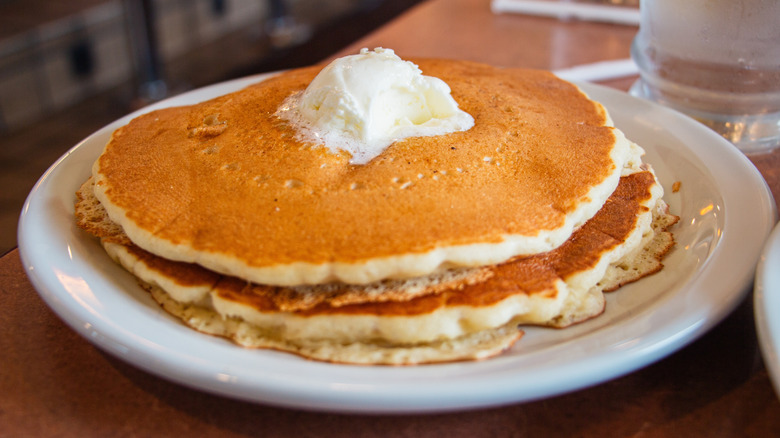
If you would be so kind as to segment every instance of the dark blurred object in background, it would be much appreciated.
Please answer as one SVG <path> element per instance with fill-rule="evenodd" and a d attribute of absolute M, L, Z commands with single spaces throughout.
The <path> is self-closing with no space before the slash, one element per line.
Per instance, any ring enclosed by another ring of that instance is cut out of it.
<path fill-rule="evenodd" d="M 190 87 L 196 87 L 252 73 L 311 64 L 319 61 L 420 1 L 415 0 L 34 0 L 1 0 L 0 5 L 0 132 L 8 132 L 31 124 L 52 113 L 61 111 L 94 95 L 133 83 L 135 88 L 132 92 L 144 102 L 153 101 Z"/>

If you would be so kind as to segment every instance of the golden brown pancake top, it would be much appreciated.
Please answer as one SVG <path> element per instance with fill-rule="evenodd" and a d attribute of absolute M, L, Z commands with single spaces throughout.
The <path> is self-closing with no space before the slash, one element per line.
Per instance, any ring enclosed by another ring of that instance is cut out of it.
<path fill-rule="evenodd" d="M 591 189 L 615 170 L 609 155 L 615 141 L 613 128 L 605 127 L 605 111 L 573 86 L 543 71 L 502 69 L 461 61 L 415 60 L 425 74 L 444 79 L 461 108 L 473 116 L 476 124 L 470 131 L 398 141 L 366 165 L 349 165 L 347 154 L 332 154 L 324 147 L 301 143 L 293 129 L 273 114 L 287 96 L 306 87 L 320 67 L 292 70 L 241 91 L 192 106 L 164 109 L 140 116 L 115 132 L 99 162 L 110 202 L 124 211 L 137 226 L 172 244 L 184 244 L 199 252 L 216 252 L 246 261 L 250 266 L 268 266 L 299 261 L 314 263 L 360 261 L 378 257 L 425 252 L 441 246 L 501 241 L 506 234 L 536 235 L 539 230 L 556 229 Z"/>

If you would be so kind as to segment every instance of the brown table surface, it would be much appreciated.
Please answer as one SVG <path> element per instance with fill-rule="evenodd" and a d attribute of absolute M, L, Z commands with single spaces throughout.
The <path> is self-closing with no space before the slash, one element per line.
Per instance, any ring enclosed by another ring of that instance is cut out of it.
<path fill-rule="evenodd" d="M 36 294 L 21 266 L 16 249 L 0 259 L 0 436 L 112 437 L 117 436 L 353 436 L 464 437 L 487 436 L 630 436 L 641 437 L 664 436 L 780 436 L 780 404 L 765 370 L 757 344 L 750 298 L 706 335 L 671 356 L 638 371 L 591 388 L 534 402 L 453 413 L 390 416 L 333 414 L 301 411 L 241 402 L 192 390 L 156 377 L 101 352 L 61 322 Z M 628 26 L 575 22 L 516 15 L 492 15 L 488 0 L 429 0 L 343 51 L 351 54 L 361 47 L 389 47 L 403 56 L 434 56 L 476 60 L 504 66 L 560 68 L 582 63 L 627 57 L 635 28 Z M 780 150 L 767 155 L 751 157 L 777 197 L 780 192 Z M 611 86 L 626 90 L 634 78 L 607 82 Z"/>

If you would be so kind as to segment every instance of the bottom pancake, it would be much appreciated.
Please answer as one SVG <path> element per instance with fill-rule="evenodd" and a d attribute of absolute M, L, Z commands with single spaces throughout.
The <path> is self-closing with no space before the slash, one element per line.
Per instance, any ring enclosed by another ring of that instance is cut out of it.
<path fill-rule="evenodd" d="M 448 271 L 420 279 L 388 281 L 366 286 L 336 284 L 290 288 L 257 285 L 232 277 L 226 277 L 191 264 L 168 261 L 137 248 L 110 222 L 92 198 L 89 183 L 82 188 L 77 209 L 79 226 L 100 237 L 109 255 L 141 280 L 164 309 L 199 331 L 230 338 L 242 346 L 283 350 L 316 360 L 369 364 L 408 364 L 477 359 L 493 356 L 510 347 L 522 334 L 517 325 L 528 324 L 564 327 L 601 314 L 604 308 L 603 290 L 612 290 L 661 268 L 660 260 L 674 243 L 667 228 L 676 221 L 661 199 L 662 191 L 650 170 L 624 176 L 615 192 L 597 215 L 573 234 L 564 245 L 548 253 L 516 258 L 496 266 Z"/>
<path fill-rule="evenodd" d="M 517 328 L 517 323 L 511 322 L 495 329 L 480 331 L 454 339 L 447 339 L 433 342 L 409 345 L 395 345 L 376 343 L 355 342 L 346 344 L 326 339 L 290 340 L 238 318 L 224 317 L 209 308 L 184 304 L 174 300 L 161 288 L 145 284 L 141 285 L 151 293 L 154 299 L 170 314 L 179 318 L 190 327 L 203 333 L 225 337 L 244 347 L 271 349 L 293 353 L 309 359 L 340 363 L 363 364 L 417 364 L 439 362 L 485 359 L 499 354 L 513 345 L 524 333 Z"/>

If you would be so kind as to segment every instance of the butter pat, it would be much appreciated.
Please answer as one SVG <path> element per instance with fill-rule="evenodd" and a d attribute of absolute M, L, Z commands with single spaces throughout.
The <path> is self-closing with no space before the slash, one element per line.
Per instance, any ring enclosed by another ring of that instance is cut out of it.
<path fill-rule="evenodd" d="M 474 117 L 459 109 L 448 85 L 440 79 L 424 75 L 416 65 L 399 57 L 390 49 L 378 48 L 372 51 L 363 48 L 359 54 L 336 59 L 322 70 L 304 91 L 288 98 L 279 110 L 279 115 L 296 126 L 305 140 L 320 143 L 335 152 L 342 150 L 351 153 L 351 164 L 365 164 L 380 154 L 395 141 L 411 137 L 432 136 L 470 129 L 474 124 Z"/>

